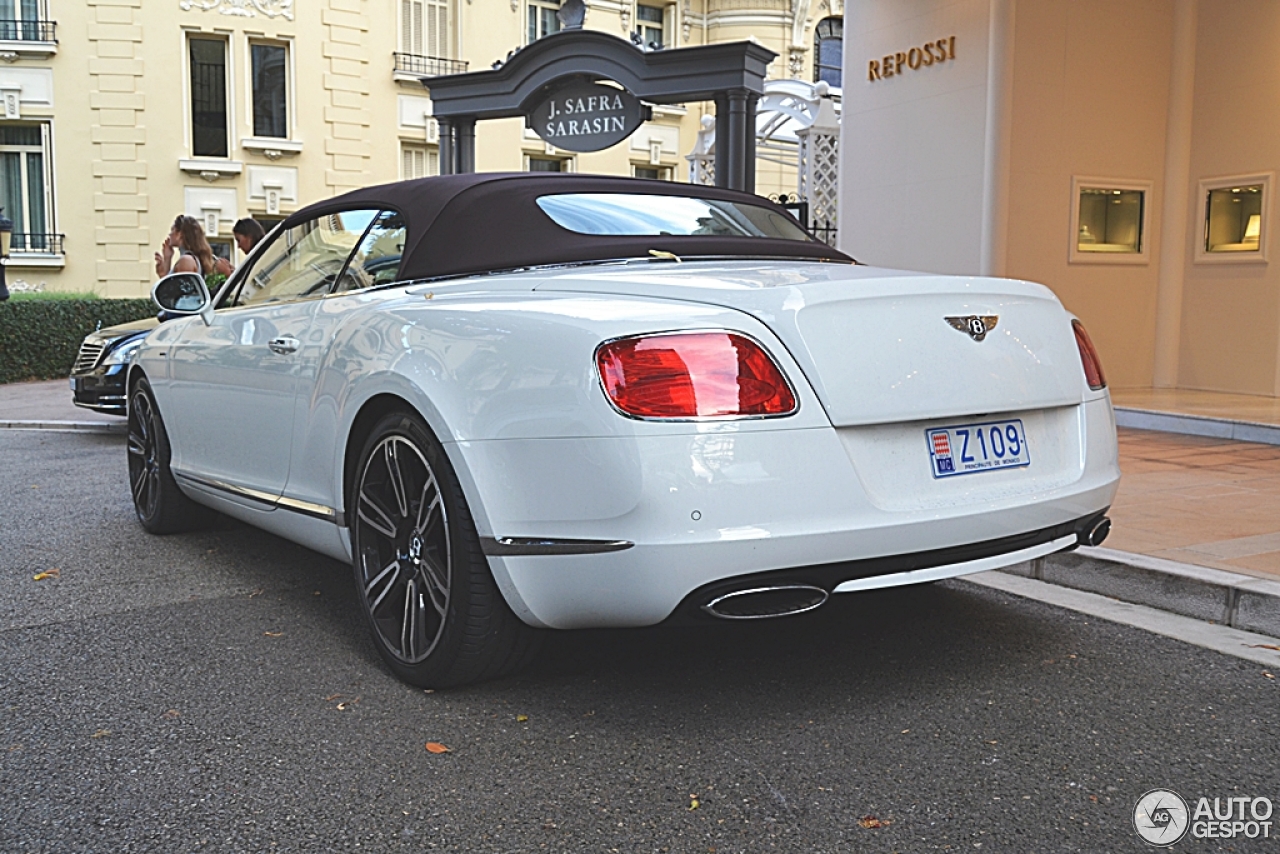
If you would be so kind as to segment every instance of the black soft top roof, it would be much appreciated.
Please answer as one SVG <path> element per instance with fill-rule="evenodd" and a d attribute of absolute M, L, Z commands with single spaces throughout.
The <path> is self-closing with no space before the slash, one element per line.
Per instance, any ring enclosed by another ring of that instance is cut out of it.
<path fill-rule="evenodd" d="M 364 188 L 303 208 L 285 219 L 286 228 L 323 214 L 356 208 L 394 208 L 406 218 L 407 232 L 398 278 L 404 280 L 512 269 L 521 267 L 648 256 L 653 249 L 683 256 L 757 256 L 853 262 L 848 256 L 820 242 L 719 236 L 618 236 L 582 234 L 560 227 L 535 202 L 540 196 L 563 193 L 618 193 L 683 196 L 744 202 L 770 208 L 789 216 L 783 208 L 761 197 L 738 191 L 655 180 L 568 174 L 510 173 L 472 173 L 425 178 Z"/>

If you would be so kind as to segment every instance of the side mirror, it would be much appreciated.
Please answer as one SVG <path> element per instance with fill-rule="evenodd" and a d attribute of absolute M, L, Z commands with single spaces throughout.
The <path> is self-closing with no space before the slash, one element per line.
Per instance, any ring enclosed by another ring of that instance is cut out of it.
<path fill-rule="evenodd" d="M 151 296 L 153 300 L 167 317 L 176 317 L 200 315 L 207 324 L 211 321 L 212 307 L 212 300 L 202 276 L 195 273 L 184 272 L 170 274 L 157 281 L 152 287 Z"/>

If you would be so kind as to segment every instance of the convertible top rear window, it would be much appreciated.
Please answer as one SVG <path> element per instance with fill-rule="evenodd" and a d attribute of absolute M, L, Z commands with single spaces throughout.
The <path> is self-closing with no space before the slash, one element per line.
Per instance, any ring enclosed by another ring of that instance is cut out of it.
<path fill-rule="evenodd" d="M 782 208 L 761 197 L 725 188 L 593 175 L 533 173 L 468 173 L 432 177 L 361 189 L 294 212 L 283 224 L 288 228 L 331 214 L 360 209 L 394 209 L 404 217 L 404 237 L 395 239 L 395 253 L 403 255 L 397 273 L 384 272 L 402 281 L 545 266 L 673 255 L 682 258 L 787 258 L 853 263 L 850 257 L 810 236 Z"/>
<path fill-rule="evenodd" d="M 668 195 L 605 193 L 575 193 L 540 196 L 535 202 L 557 225 L 579 234 L 609 236 L 699 236 L 769 238 L 802 241 L 812 240 L 796 223 L 780 212 L 762 206 L 731 200 Z"/>

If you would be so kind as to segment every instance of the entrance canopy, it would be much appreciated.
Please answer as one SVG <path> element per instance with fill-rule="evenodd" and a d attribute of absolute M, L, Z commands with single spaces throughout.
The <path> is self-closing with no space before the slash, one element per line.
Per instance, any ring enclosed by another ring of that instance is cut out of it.
<path fill-rule="evenodd" d="M 716 182 L 721 186 L 754 192 L 755 135 L 754 118 L 767 67 L 777 54 L 753 42 L 738 42 L 647 52 L 631 43 L 601 32 L 580 29 L 563 31 L 544 37 L 519 51 L 497 69 L 422 79 L 432 98 L 433 113 L 440 125 L 440 161 L 443 174 L 475 171 L 475 123 L 480 120 L 530 115 L 556 87 L 578 81 L 611 81 L 638 98 L 652 104 L 675 104 L 696 101 L 716 102 Z"/>

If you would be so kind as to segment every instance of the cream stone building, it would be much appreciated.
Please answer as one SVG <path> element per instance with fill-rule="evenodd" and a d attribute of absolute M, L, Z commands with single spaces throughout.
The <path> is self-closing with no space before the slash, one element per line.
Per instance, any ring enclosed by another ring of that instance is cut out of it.
<path fill-rule="evenodd" d="M 178 213 L 198 217 L 220 252 L 235 254 L 230 230 L 238 217 L 253 216 L 268 225 L 305 204 L 361 186 L 438 172 L 437 134 L 428 87 L 432 76 L 484 69 L 559 27 L 554 0 L 20 0 L 0 0 L 0 202 L 14 222 L 14 243 L 8 271 L 10 285 L 124 297 L 144 296 L 154 278 L 153 255 Z M 588 0 L 585 26 L 663 49 L 753 38 L 778 54 L 768 77 L 839 81 L 842 0 Z M 516 120 L 486 122 L 477 134 L 478 170 L 566 170 L 688 180 L 690 154 L 711 104 L 655 107 L 653 117 L 626 141 L 597 153 L 573 154 L 550 147 Z M 756 184 L 759 192 L 795 191 L 794 169 L 764 162 Z"/>

